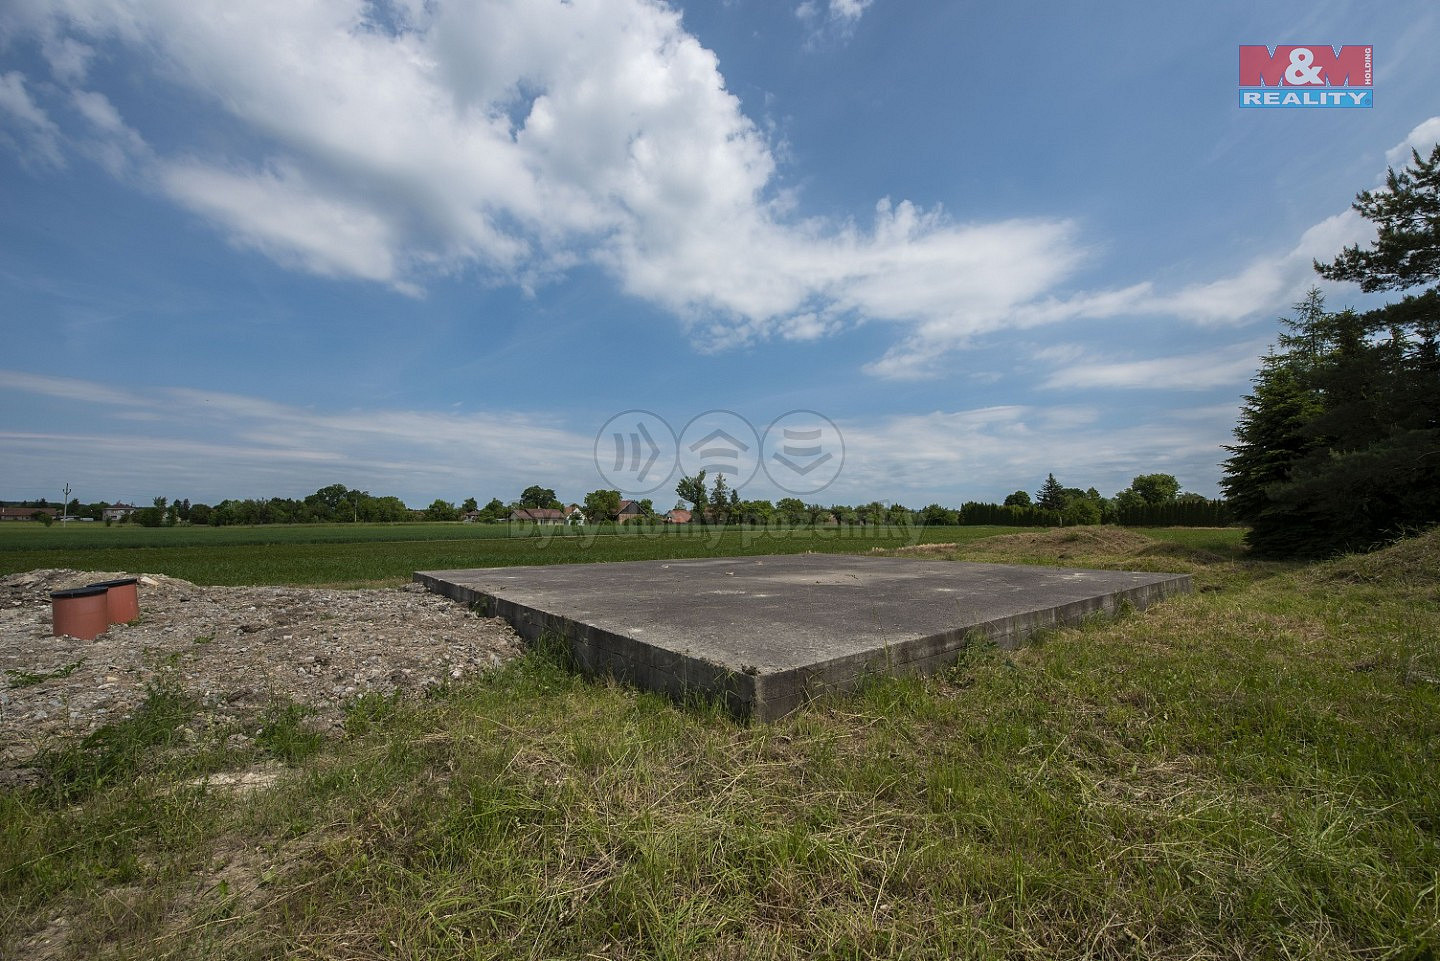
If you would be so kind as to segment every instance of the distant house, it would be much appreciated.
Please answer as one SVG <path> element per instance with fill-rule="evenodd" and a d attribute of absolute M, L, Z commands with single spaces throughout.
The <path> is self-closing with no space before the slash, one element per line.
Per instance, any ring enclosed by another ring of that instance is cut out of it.
<path fill-rule="evenodd" d="M 558 509 L 544 508 L 516 508 L 509 516 L 510 522 L 529 523 L 544 525 L 561 525 L 565 523 L 566 519 L 564 511 Z"/>
<path fill-rule="evenodd" d="M 44 514 L 54 519 L 57 515 L 57 510 L 49 508 L 0 507 L 0 521 L 18 521 L 33 520 L 37 515 Z"/>
<path fill-rule="evenodd" d="M 479 510 L 465 511 L 460 518 L 463 523 L 474 523 L 480 521 L 484 515 Z"/>
<path fill-rule="evenodd" d="M 564 514 L 566 522 L 572 524 L 584 524 L 587 520 L 580 506 L 572 503 L 564 509 Z"/>
<path fill-rule="evenodd" d="M 633 500 L 623 499 L 620 502 L 620 506 L 617 517 L 619 523 L 624 523 L 642 518 L 644 513 L 639 503 Z"/>
<path fill-rule="evenodd" d="M 691 522 L 692 516 L 691 511 L 685 509 L 677 508 L 668 512 L 665 516 L 665 522 L 673 524 L 686 524 Z"/>
<path fill-rule="evenodd" d="M 105 521 L 124 521 L 139 509 L 136 506 L 123 503 L 117 503 L 103 509 L 102 518 Z"/>

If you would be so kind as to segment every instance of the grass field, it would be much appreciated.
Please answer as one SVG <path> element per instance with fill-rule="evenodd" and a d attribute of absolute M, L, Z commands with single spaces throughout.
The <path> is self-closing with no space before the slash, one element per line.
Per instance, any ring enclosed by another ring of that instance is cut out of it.
<path fill-rule="evenodd" d="M 418 702 L 365 698 L 351 706 L 343 738 L 307 736 L 298 710 L 278 705 L 247 748 L 227 748 L 228 731 L 206 729 L 185 692 L 160 685 L 138 716 L 45 758 L 46 784 L 0 794 L 0 957 L 419 958 L 1435 958 L 1440 934 L 1440 531 L 1371 555 L 1306 566 L 1248 560 L 1231 532 L 1081 530 L 937 538 L 923 556 L 1190 571 L 1198 591 L 1145 612 L 1049 633 L 1018 652 L 976 649 L 933 679 L 875 681 L 858 694 L 821 701 L 774 725 L 744 727 L 711 710 L 571 675 L 543 647 L 487 678 Z M 274 785 L 241 794 L 195 781 L 214 771 L 278 771 Z"/>
<path fill-rule="evenodd" d="M 282 525 L 242 528 L 45 527 L 19 523 L 0 527 L 0 573 L 59 567 L 166 574 L 206 585 L 284 584 L 372 586 L 405 582 L 415 570 L 806 552 L 859 552 L 919 543 L 967 542 L 1015 530 L 1001 527 L 734 529 L 675 527 L 632 527 L 619 529 L 511 528 L 504 525 L 429 524 L 389 525 Z M 1238 529 L 1213 532 L 1233 545 L 1239 542 Z"/>

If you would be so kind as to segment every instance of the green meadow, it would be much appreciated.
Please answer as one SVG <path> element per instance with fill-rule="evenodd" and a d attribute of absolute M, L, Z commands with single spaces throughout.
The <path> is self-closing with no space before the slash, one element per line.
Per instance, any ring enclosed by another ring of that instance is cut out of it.
<path fill-rule="evenodd" d="M 679 704 L 602 679 L 576 677 L 545 643 L 495 673 L 418 700 L 365 696 L 349 705 L 342 733 L 322 738 L 304 728 L 304 709 L 280 703 L 246 729 L 253 739 L 236 748 L 178 681 L 159 681 L 137 715 L 41 755 L 39 784 L 0 791 L 0 957 L 114 958 L 895 959 L 1008 958 L 1435 958 L 1440 935 L 1440 531 L 1371 554 L 1302 565 L 1250 560 L 1233 531 L 1138 531 L 1084 527 L 1058 531 L 926 531 L 918 556 L 1191 572 L 1197 591 L 1150 609 L 1047 633 L 1015 652 L 976 646 L 930 679 L 876 679 L 856 694 L 825 698 L 773 725 L 740 725 L 701 702 Z M 240 577 L 253 549 L 279 556 L 269 582 L 291 582 L 298 556 L 316 558 L 316 581 L 398 580 L 390 566 L 430 557 L 506 562 L 510 541 L 376 541 L 63 547 L 4 548 L 7 570 L 29 557 L 83 567 Z M 270 772 L 273 782 L 244 792 L 215 784 L 215 773 Z M 687 552 L 700 540 L 612 541 Z M 636 555 L 592 544 L 584 560 Z M 829 541 L 827 550 L 880 546 Z"/>
<path fill-rule="evenodd" d="M 0 574 L 43 568 L 69 568 L 166 574 L 206 585 L 283 584 L 373 586 L 408 581 L 415 570 L 815 552 L 862 552 L 923 543 L 968 542 L 1015 529 L 998 527 L 706 528 L 685 526 L 548 528 L 453 523 L 302 525 L 150 528 L 75 524 L 65 527 L 16 522 L 0 527 Z M 1216 532 L 1238 544 L 1238 530 Z"/>

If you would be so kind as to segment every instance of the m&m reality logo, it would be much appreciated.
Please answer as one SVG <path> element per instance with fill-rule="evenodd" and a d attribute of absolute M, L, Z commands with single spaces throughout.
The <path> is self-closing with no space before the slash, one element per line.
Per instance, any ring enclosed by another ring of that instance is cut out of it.
<path fill-rule="evenodd" d="M 1243 45 L 1239 47 L 1239 107 L 1332 108 L 1368 108 L 1373 106 L 1373 58 L 1371 45 L 1346 45 L 1337 48 L 1327 44 L 1299 45 Z"/>

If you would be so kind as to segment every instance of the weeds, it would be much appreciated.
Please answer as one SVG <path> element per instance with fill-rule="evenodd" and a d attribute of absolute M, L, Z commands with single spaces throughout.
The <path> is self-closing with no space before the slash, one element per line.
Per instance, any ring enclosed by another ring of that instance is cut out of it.
<path fill-rule="evenodd" d="M 145 698 L 133 714 L 121 721 L 101 727 L 76 743 L 45 751 L 37 759 L 37 766 L 45 773 L 49 790 L 57 800 L 71 802 L 83 799 L 134 775 L 152 748 L 167 746 L 176 741 L 178 728 L 194 715 L 196 704 L 173 680 L 162 678 L 147 685 Z"/>
<path fill-rule="evenodd" d="M 85 663 L 85 658 L 81 657 L 75 661 L 49 672 L 34 673 L 21 670 L 8 670 L 4 672 L 9 680 L 8 686 L 13 689 L 27 687 L 39 684 L 49 680 L 66 678 Z"/>

